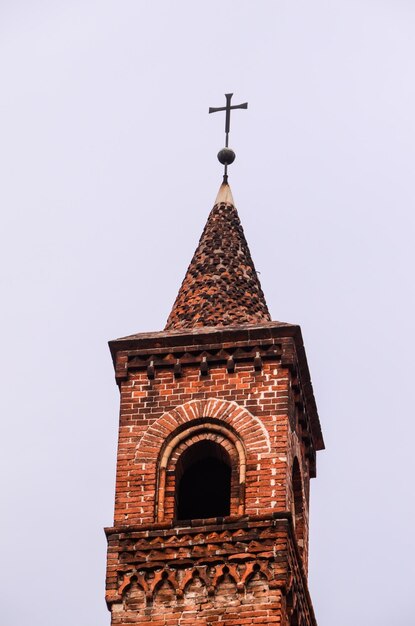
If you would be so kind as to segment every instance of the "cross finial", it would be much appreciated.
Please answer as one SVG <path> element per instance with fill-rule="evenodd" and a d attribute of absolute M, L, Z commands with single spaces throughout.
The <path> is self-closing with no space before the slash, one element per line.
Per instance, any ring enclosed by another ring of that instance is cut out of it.
<path fill-rule="evenodd" d="M 226 107 L 209 107 L 209 114 L 220 111 L 226 111 L 225 122 L 225 148 L 218 153 L 218 159 L 224 166 L 224 183 L 227 183 L 227 166 L 235 160 L 235 152 L 229 148 L 230 117 L 231 110 L 236 109 L 248 109 L 248 103 L 246 102 L 242 104 L 231 106 L 232 93 L 228 94 L 225 94 L 226 100 Z"/>

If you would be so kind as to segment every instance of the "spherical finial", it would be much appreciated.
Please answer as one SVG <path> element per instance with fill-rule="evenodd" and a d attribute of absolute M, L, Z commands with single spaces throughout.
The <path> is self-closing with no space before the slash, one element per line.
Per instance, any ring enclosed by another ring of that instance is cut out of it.
<path fill-rule="evenodd" d="M 235 152 L 231 149 L 227 147 L 221 149 L 218 154 L 217 157 L 220 163 L 224 165 L 229 165 L 233 163 L 236 157 Z"/>

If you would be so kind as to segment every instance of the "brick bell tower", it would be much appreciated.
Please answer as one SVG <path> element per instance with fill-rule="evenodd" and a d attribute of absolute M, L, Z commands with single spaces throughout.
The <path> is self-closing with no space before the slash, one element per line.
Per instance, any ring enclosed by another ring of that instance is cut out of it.
<path fill-rule="evenodd" d="M 134 335 L 109 342 L 121 396 L 114 526 L 106 529 L 108 548 L 106 595 L 112 626 L 130 624 L 141 626 L 241 626 L 246 624 L 292 626 L 316 626 L 307 583 L 309 482 L 316 474 L 316 451 L 324 448 L 300 327 L 271 320 L 229 187 L 226 181 L 220 190 L 163 332 Z"/>

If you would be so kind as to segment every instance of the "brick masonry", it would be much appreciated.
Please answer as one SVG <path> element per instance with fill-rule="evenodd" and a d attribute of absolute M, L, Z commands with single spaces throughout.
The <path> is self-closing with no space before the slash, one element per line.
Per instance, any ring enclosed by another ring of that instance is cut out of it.
<path fill-rule="evenodd" d="M 236 208 L 229 200 L 229 186 L 225 184 L 221 187 L 216 203 L 209 216 L 203 232 L 176 299 L 166 325 L 166 330 L 220 325 L 221 326 L 259 323 L 271 320 L 258 276 L 253 263 Z"/>
<path fill-rule="evenodd" d="M 112 613 L 112 624 L 134 624 L 160 626 L 191 624 L 235 626 L 245 624 L 315 625 L 315 619 L 307 588 L 309 480 L 316 474 L 316 452 L 323 444 L 300 331 L 296 326 L 269 322 L 261 325 L 247 325 L 223 330 L 216 328 L 137 335 L 110 343 L 121 397 L 114 527 L 106 529 L 109 545 L 107 575 L 107 601 Z M 175 520 L 176 469 L 185 450 L 201 440 L 213 441 L 225 449 L 232 461 L 230 517 L 187 522 Z"/>

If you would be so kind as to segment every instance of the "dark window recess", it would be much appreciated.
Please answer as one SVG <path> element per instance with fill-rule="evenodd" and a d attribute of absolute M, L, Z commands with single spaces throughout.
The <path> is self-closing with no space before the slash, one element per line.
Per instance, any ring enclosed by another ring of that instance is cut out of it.
<path fill-rule="evenodd" d="M 181 520 L 228 516 L 230 513 L 231 473 L 230 460 L 224 448 L 215 442 L 207 441 L 202 441 L 193 445 L 184 452 L 178 462 L 176 473 L 176 519 Z"/>
<path fill-rule="evenodd" d="M 298 614 L 297 610 L 296 610 L 291 617 L 290 624 L 290 626 L 298 626 L 299 623 L 298 618 Z"/>

